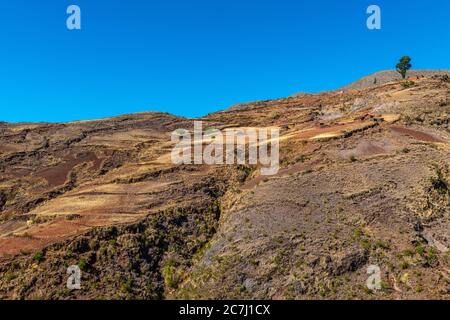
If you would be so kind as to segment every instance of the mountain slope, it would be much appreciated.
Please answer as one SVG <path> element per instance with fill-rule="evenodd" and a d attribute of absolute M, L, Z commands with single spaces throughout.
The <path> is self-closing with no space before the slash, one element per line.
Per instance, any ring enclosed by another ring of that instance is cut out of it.
<path fill-rule="evenodd" d="M 362 78 L 357 81 L 350 84 L 342 88 L 342 90 L 360 90 L 366 88 L 375 86 L 385 84 L 389 82 L 401 80 L 401 75 L 395 70 L 383 70 Z M 429 77 L 437 75 L 446 75 L 450 76 L 450 70 L 434 70 L 425 69 L 421 70 L 412 70 L 408 71 L 407 76 L 409 78 L 425 77 Z"/>
<path fill-rule="evenodd" d="M 277 126 L 281 129 L 280 172 L 272 177 L 262 177 L 255 166 L 172 165 L 170 133 L 179 128 L 192 129 L 192 120 L 160 113 L 129 115 L 96 121 L 55 124 L 2 124 L 0 140 L 0 218 L 0 296 L 4 298 L 92 299 L 239 298 L 283 299 L 289 298 L 370 299 L 449 298 L 450 196 L 449 192 L 450 170 L 450 80 L 443 76 L 426 76 L 407 86 L 400 80 L 360 90 L 322 93 L 254 103 L 203 117 L 204 127 L 224 128 Z M 78 264 L 83 272 L 81 290 L 70 291 L 66 288 L 67 266 Z M 367 267 L 376 264 L 381 270 L 382 290 L 372 292 L 366 288 Z"/>

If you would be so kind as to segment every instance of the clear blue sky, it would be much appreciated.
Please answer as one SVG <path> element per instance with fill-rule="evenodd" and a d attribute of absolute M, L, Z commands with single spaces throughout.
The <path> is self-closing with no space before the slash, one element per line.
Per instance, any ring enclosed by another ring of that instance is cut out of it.
<path fill-rule="evenodd" d="M 340 0 L 65 0 L 1 0 L 0 5 L 0 121 L 65 121 L 96 118 L 142 111 L 164 111 L 185 116 L 199 116 L 225 108 L 235 103 L 289 96 L 298 91 L 314 92 L 340 87 L 367 74 L 384 69 L 392 69 L 400 55 L 412 55 L 415 68 L 450 68 L 450 27 L 448 23 L 450 14 L 450 1 L 446 0 Z M 82 31 L 68 31 L 66 27 L 66 8 L 71 4 L 80 5 L 82 12 Z M 378 4 L 382 10 L 382 31 L 371 31 L 366 28 L 366 8 L 371 4 Z"/>

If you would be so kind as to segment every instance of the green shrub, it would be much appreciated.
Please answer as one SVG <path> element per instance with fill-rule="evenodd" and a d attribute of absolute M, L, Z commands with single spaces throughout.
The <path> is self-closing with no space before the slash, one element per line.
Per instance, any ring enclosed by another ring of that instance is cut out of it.
<path fill-rule="evenodd" d="M 78 265 L 78 266 L 82 271 L 86 271 L 88 267 L 88 262 L 84 259 L 80 259 L 77 265 Z"/>
<path fill-rule="evenodd" d="M 131 277 L 126 280 L 128 281 L 123 282 L 121 285 L 121 291 L 124 293 L 131 293 L 132 291 L 133 284 L 134 282 L 132 278 Z"/>
<path fill-rule="evenodd" d="M 43 252 L 40 251 L 38 252 L 33 256 L 33 260 L 37 262 L 40 262 L 44 260 L 44 256 Z"/>
<path fill-rule="evenodd" d="M 429 248 L 431 249 L 427 250 L 425 257 L 424 256 L 425 260 L 424 266 L 429 267 L 434 267 L 438 265 L 439 263 L 437 254 L 434 248 Z"/>
<path fill-rule="evenodd" d="M 162 270 L 162 273 L 164 278 L 164 282 L 167 287 L 174 289 L 176 289 L 178 286 L 180 279 L 179 275 L 176 268 L 173 266 L 167 265 L 169 266 L 165 266 Z"/>
<path fill-rule="evenodd" d="M 402 84 L 403 88 L 407 89 L 415 86 L 415 82 L 410 80 L 409 80 L 402 82 Z"/>
<path fill-rule="evenodd" d="M 447 194 L 449 191 L 448 183 L 444 177 L 442 172 L 441 169 L 437 168 L 436 169 L 436 177 L 432 177 L 430 180 L 433 188 L 435 190 L 439 193 L 443 195 Z"/>
<path fill-rule="evenodd" d="M 390 244 L 387 242 L 385 242 L 381 240 L 377 240 L 375 244 L 375 247 L 380 248 L 385 250 L 389 250 L 390 248 Z"/>
<path fill-rule="evenodd" d="M 420 245 L 416 247 L 416 253 L 420 255 L 421 256 L 423 256 L 426 250 L 426 248 L 422 245 Z"/>

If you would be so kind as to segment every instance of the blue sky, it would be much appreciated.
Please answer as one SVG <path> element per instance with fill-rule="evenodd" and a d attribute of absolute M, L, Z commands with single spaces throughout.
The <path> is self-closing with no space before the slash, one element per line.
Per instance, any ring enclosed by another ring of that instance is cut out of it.
<path fill-rule="evenodd" d="M 450 68 L 450 47 L 448 18 L 450 14 L 450 0 L 370 0 L 182 0 L 1 0 L 0 7 L 0 121 L 65 121 L 97 118 L 142 111 L 163 111 L 190 117 L 199 116 L 225 108 L 235 103 L 289 96 L 298 91 L 314 92 L 337 88 L 368 74 L 384 69 L 392 69 L 401 55 L 412 55 L 414 68 Z M 382 10 L 382 31 L 371 31 L 366 28 L 366 8 L 371 4 L 378 4 Z M 72 4 L 79 5 L 82 11 L 82 31 L 69 31 L 66 27 L 66 8 Z"/>

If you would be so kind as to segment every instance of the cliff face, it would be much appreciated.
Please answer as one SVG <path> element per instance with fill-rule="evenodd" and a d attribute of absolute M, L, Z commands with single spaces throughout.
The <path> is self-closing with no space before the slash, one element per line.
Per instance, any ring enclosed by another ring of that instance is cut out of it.
<path fill-rule="evenodd" d="M 223 129 L 233 127 L 280 127 L 280 171 L 276 176 L 262 177 L 255 166 L 173 165 L 169 159 L 173 145 L 169 134 L 178 128 L 192 129 L 193 120 L 160 113 L 137 114 L 102 120 L 54 124 L 0 124 L 0 296 L 4 298 L 42 298 L 47 299 L 112 298 L 259 298 L 263 299 L 350 298 L 374 299 L 379 298 L 449 298 L 450 205 L 449 200 L 450 162 L 450 78 L 417 71 L 423 76 L 411 83 L 397 81 L 385 72 L 377 75 L 377 85 L 364 88 L 368 78 L 342 91 L 252 103 L 203 117 L 204 127 Z M 67 267 L 75 264 L 82 269 L 82 289 L 71 291 L 66 288 Z M 366 288 L 367 268 L 372 264 L 381 269 L 382 290 L 372 292 Z"/>

